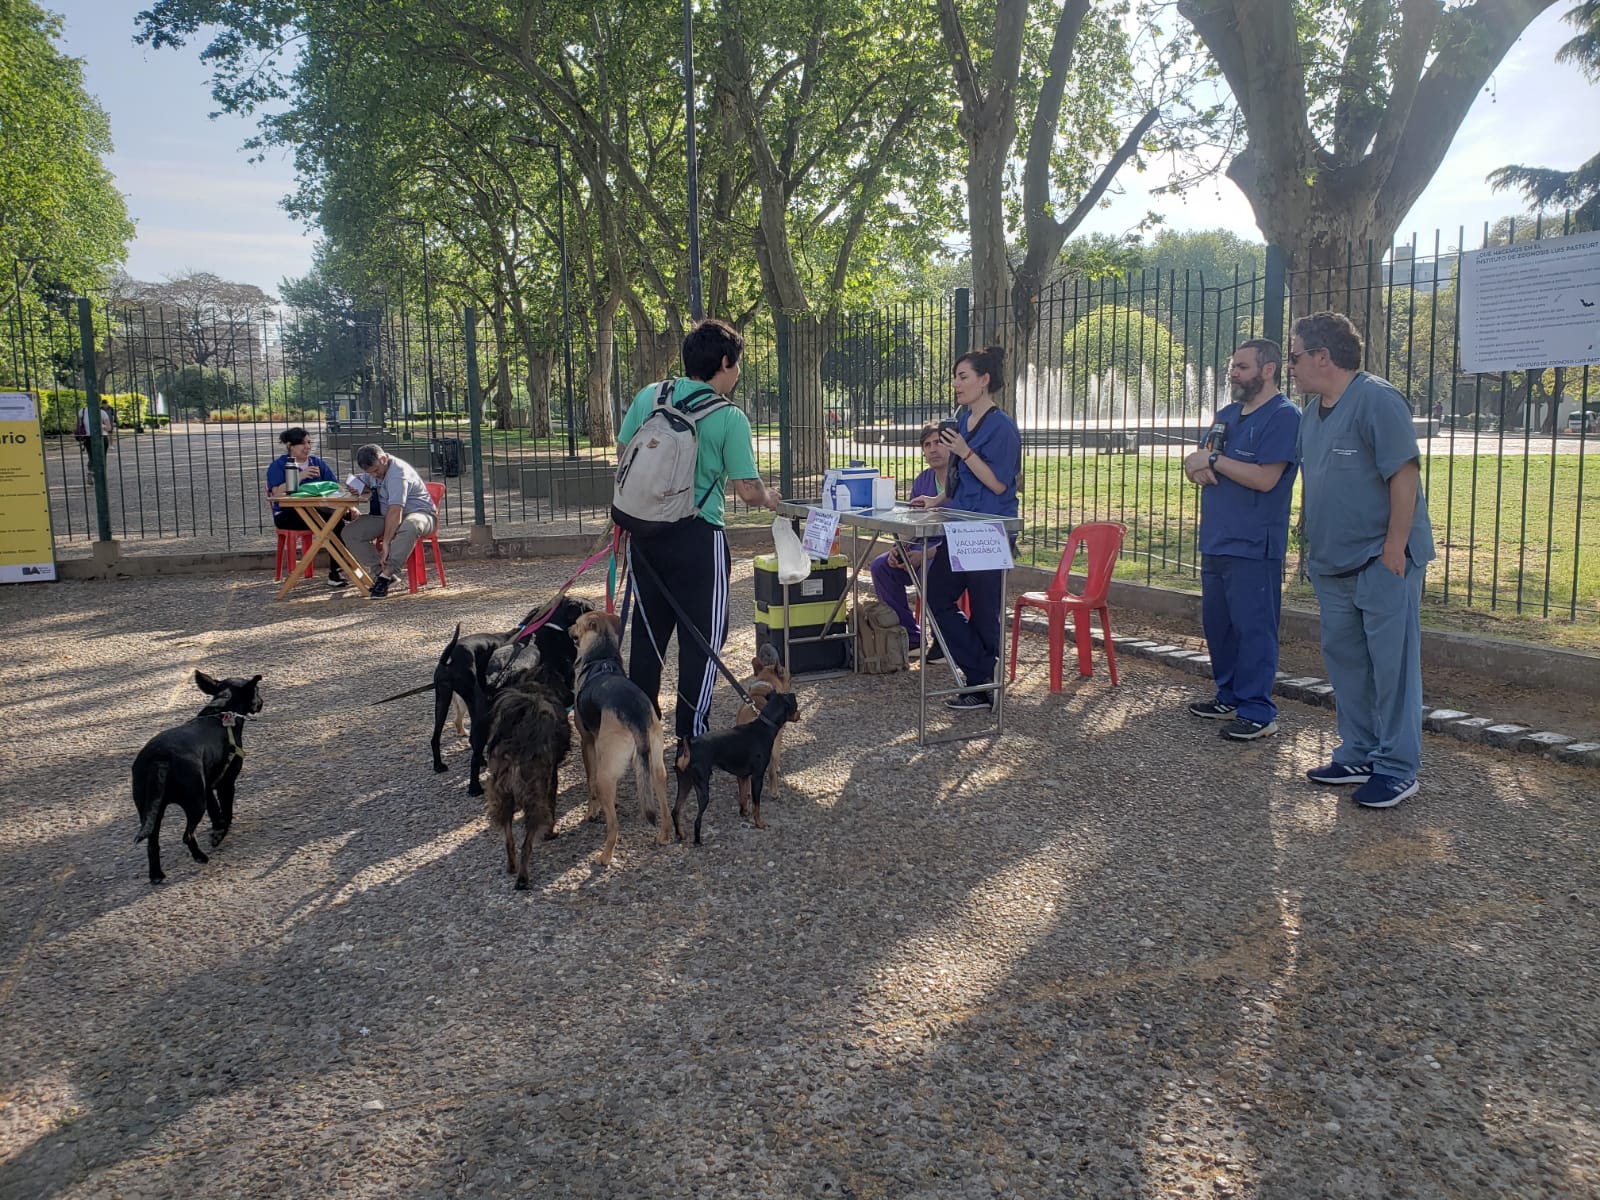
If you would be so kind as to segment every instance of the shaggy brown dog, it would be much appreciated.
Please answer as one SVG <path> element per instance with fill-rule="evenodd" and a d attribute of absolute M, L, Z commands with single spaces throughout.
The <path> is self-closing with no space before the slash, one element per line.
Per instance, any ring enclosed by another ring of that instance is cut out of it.
<path fill-rule="evenodd" d="M 625 675 L 620 657 L 621 623 L 616 615 L 590 611 L 578 618 L 571 630 L 578 649 L 574 713 L 587 780 L 589 820 L 603 812 L 607 826 L 606 840 L 595 861 L 602 866 L 610 863 L 618 836 L 615 802 L 617 783 L 632 763 L 643 815 L 657 826 L 656 842 L 666 845 L 671 839 L 660 719 L 650 698 Z M 655 806 L 652 812 L 650 800 L 653 793 Z"/>
<path fill-rule="evenodd" d="M 736 717 L 736 726 L 743 726 L 756 720 L 767 696 L 773 693 L 788 693 L 792 691 L 792 674 L 781 662 L 777 648 L 770 643 L 762 643 L 756 656 L 752 661 L 753 676 L 743 682 L 752 702 L 741 704 Z M 767 792 L 775 797 L 779 790 L 779 761 L 782 732 L 781 727 L 773 743 L 766 774 Z M 747 810 L 751 800 L 751 786 L 748 778 L 739 780 L 741 812 Z"/>
<path fill-rule="evenodd" d="M 555 689 L 540 680 L 537 671 L 517 671 L 498 688 L 488 710 L 485 750 L 485 782 L 488 821 L 503 832 L 507 857 L 507 872 L 516 874 L 516 890 L 529 889 L 529 853 L 536 838 L 554 838 L 559 766 L 570 750 L 571 732 L 565 709 Z M 523 815 L 524 831 L 519 864 L 512 822 L 519 807 Z"/>

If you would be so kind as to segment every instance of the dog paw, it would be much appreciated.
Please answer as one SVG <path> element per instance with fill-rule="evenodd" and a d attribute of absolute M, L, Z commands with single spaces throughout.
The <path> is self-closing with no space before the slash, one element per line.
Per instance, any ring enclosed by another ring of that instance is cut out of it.
<path fill-rule="evenodd" d="M 467 794 L 470 796 L 480 796 L 484 794 L 483 786 L 479 783 L 469 783 Z"/>
<path fill-rule="evenodd" d="M 166 879 L 164 873 L 159 875 L 151 875 L 149 880 L 152 885 L 159 885 L 164 883 Z"/>
<path fill-rule="evenodd" d="M 446 763 L 437 759 L 433 765 L 433 770 L 437 773 L 444 773 L 449 769 Z"/>
<path fill-rule="evenodd" d="M 210 845 L 214 848 L 221 844 L 228 832 L 228 827 L 224 827 L 220 829 L 212 829 L 209 834 Z"/>
<path fill-rule="evenodd" d="M 514 886 L 514 890 L 521 891 L 526 891 L 530 890 L 530 882 L 528 878 L 524 877 L 518 877 Z"/>

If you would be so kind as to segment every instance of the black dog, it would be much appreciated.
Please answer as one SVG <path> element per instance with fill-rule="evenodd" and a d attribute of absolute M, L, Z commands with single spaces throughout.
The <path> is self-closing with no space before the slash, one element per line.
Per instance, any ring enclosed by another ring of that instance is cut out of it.
<path fill-rule="evenodd" d="M 765 829 L 760 814 L 762 790 L 775 741 L 782 725 L 799 719 L 796 698 L 791 692 L 770 692 L 756 720 L 729 730 L 708 733 L 694 739 L 677 760 L 678 790 L 672 810 L 674 833 L 682 840 L 679 816 L 682 801 L 692 783 L 698 794 L 698 809 L 694 827 L 694 845 L 701 845 L 701 821 L 710 800 L 710 782 L 714 770 L 721 769 L 740 780 L 740 816 L 751 815 L 744 802 L 744 785 L 748 781 L 755 827 Z"/>
<path fill-rule="evenodd" d="M 218 681 L 197 669 L 194 683 L 212 698 L 194 719 L 151 738 L 131 765 L 133 794 L 141 824 L 135 842 L 148 840 L 149 882 L 159 884 L 166 878 L 160 864 L 159 831 L 165 808 L 175 803 L 185 811 L 187 822 L 183 840 L 197 863 L 208 862 L 193 834 L 202 815 L 209 814 L 211 824 L 210 841 L 213 848 L 221 842 L 231 825 L 236 781 L 243 764 L 243 729 L 245 718 L 259 712 L 263 704 L 257 687 L 262 675 Z"/>
<path fill-rule="evenodd" d="M 547 840 L 554 837 L 559 766 L 570 750 L 571 732 L 565 703 L 548 678 L 561 673 L 559 667 L 543 661 L 534 671 L 515 670 L 496 692 L 489 707 L 485 750 L 487 813 L 490 824 L 503 830 L 508 872 L 516 874 L 516 890 L 529 889 L 529 857 L 536 836 Z M 525 828 L 519 865 L 512 822 L 520 807 Z M 568 665 L 566 689 L 569 700 L 571 671 Z"/>
<path fill-rule="evenodd" d="M 492 683 L 513 652 L 512 638 L 539 614 L 544 606 L 529 613 L 517 628 L 503 633 L 486 633 L 460 637 L 460 625 L 442 652 L 434 672 L 435 713 L 431 744 L 434 770 L 441 773 L 448 769 L 441 755 L 440 739 L 454 698 L 459 698 L 472 719 L 470 795 L 482 795 L 481 773 L 488 704 L 492 698 Z M 575 619 L 593 607 L 586 602 L 564 597 L 559 600 L 549 620 L 534 635 L 542 659 L 556 643 L 551 636 L 538 637 L 547 628 L 564 642 Z M 525 649 L 515 662 L 518 667 L 524 666 Z"/>

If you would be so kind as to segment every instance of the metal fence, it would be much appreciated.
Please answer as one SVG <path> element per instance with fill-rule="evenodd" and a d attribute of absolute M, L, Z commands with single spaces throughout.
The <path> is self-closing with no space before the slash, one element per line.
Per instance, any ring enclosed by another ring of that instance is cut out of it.
<path fill-rule="evenodd" d="M 1130 529 L 1118 575 L 1158 585 L 1198 586 L 1197 491 L 1182 478 L 1181 458 L 1226 396 L 1226 367 L 1235 344 L 1254 335 L 1283 338 L 1292 316 L 1330 306 L 1350 313 L 1367 333 L 1369 369 L 1390 379 L 1412 402 L 1440 561 L 1428 576 L 1429 604 L 1499 616 L 1600 623 L 1600 515 L 1588 456 L 1599 451 L 1600 379 L 1593 368 L 1471 376 L 1459 370 L 1456 289 L 1459 232 L 1453 241 L 1350 252 L 1338 266 L 1286 272 L 1270 253 L 1265 271 L 1233 271 L 1223 279 L 1158 268 L 1106 279 L 1057 281 L 1025 311 L 975 311 L 965 290 L 939 301 L 822 318 L 757 317 L 749 327 L 739 398 L 751 418 L 761 470 L 789 495 L 816 495 L 825 468 L 861 460 L 907 485 L 920 469 L 919 427 L 952 411 L 948 382 L 955 357 L 999 329 L 1010 348 L 1011 400 L 1024 440 L 1022 557 L 1053 568 L 1070 527 L 1087 520 L 1122 520 Z M 263 478 L 285 424 L 304 424 L 342 474 L 356 445 L 373 439 L 446 486 L 445 527 L 488 522 L 499 532 L 597 528 L 607 513 L 617 425 L 636 390 L 677 370 L 675 335 L 634 329 L 626 317 L 574 332 L 571 380 L 556 345 L 527 336 L 509 313 L 480 314 L 470 332 L 462 314 L 400 295 L 388 309 L 351 318 L 101 305 L 94 310 L 96 390 L 115 399 L 118 429 L 106 459 L 105 483 L 112 537 L 224 546 L 261 545 L 272 527 Z M 70 314 L 19 294 L 6 313 L 0 370 L 45 396 L 53 515 L 58 544 L 67 551 L 97 538 L 92 466 L 71 435 L 89 358 Z M 1309 598 L 1291 548 L 1291 594 Z M 1512 229 L 1498 240 L 1558 231 Z M 730 519 L 760 519 L 730 502 Z"/>

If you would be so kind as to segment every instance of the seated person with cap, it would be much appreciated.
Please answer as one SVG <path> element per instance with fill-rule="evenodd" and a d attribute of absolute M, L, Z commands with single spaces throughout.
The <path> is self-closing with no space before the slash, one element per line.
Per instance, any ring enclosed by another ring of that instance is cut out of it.
<path fill-rule="evenodd" d="M 908 648 L 914 652 L 920 647 L 921 635 L 919 624 L 909 605 L 907 589 L 920 569 L 924 554 L 936 554 L 941 543 L 938 539 L 930 539 L 908 549 L 903 558 L 898 545 L 876 557 L 870 565 L 870 573 L 877 598 L 894 610 L 908 636 Z M 949 449 L 940 438 L 938 422 L 929 422 L 922 427 L 919 438 L 922 452 L 929 465 L 913 481 L 910 497 L 936 497 L 942 493 L 949 460 Z M 929 659 L 942 657 L 942 650 L 936 643 L 928 654 Z"/>
<path fill-rule="evenodd" d="M 375 493 L 377 512 L 350 520 L 343 537 L 355 558 L 376 580 L 370 592 L 371 598 L 384 598 L 404 567 L 419 539 L 434 530 L 438 511 L 420 475 L 408 462 L 388 454 L 377 444 L 365 444 L 356 451 L 357 483 Z"/>

